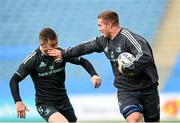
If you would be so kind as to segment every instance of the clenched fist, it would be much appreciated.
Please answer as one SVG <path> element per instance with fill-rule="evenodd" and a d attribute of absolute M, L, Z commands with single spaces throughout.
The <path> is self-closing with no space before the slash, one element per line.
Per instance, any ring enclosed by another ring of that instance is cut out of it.
<path fill-rule="evenodd" d="M 91 78 L 91 80 L 93 84 L 94 87 L 97 88 L 101 85 L 101 78 L 99 76 L 95 75 L 94 74 Z"/>

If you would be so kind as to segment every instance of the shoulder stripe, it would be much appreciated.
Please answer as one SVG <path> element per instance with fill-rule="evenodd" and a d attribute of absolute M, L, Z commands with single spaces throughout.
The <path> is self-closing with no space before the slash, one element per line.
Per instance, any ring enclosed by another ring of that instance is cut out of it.
<path fill-rule="evenodd" d="M 132 35 L 129 31 L 125 30 L 123 31 L 128 34 L 135 42 L 139 47 L 141 47 L 139 43 L 137 41 Z"/>
<path fill-rule="evenodd" d="M 18 72 L 15 73 L 19 76 L 20 76 L 22 75 Z"/>
<path fill-rule="evenodd" d="M 133 44 L 133 46 L 137 49 L 138 53 L 136 56 L 136 57 L 135 61 L 139 61 L 138 60 L 143 54 L 141 46 L 137 41 L 132 35 L 133 34 L 131 34 L 126 30 L 122 30 L 121 34 L 122 34 L 126 37 L 127 37 L 129 41 Z M 132 62 L 128 63 L 130 64 L 125 64 L 124 67 L 128 67 L 132 65 L 134 63 Z"/>
<path fill-rule="evenodd" d="M 124 29 L 121 33 L 129 39 L 129 40 L 135 47 L 138 51 L 140 53 L 142 53 L 142 50 L 140 45 L 137 41 L 128 31 L 125 30 Z"/>
<path fill-rule="evenodd" d="M 28 55 L 24 60 L 23 63 L 26 64 L 28 60 L 30 60 L 36 53 L 36 51 L 34 52 L 33 53 Z"/>

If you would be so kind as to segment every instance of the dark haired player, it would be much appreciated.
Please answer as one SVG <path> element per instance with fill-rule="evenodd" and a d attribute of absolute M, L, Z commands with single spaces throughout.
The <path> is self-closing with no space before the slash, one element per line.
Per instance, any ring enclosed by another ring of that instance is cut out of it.
<path fill-rule="evenodd" d="M 10 81 L 10 87 L 15 103 L 16 103 L 17 117 L 21 118 L 25 118 L 26 116 L 26 111 L 28 111 L 27 107 L 26 106 L 22 101 L 19 92 L 19 85 L 18 87 L 19 82 L 23 80 L 27 75 L 30 75 L 33 81 L 35 87 L 36 95 L 35 93 L 36 99 L 35 98 L 37 109 L 39 113 L 46 121 L 51 122 L 61 122 L 65 123 L 70 122 L 76 122 L 77 118 L 76 117 L 72 106 L 67 95 L 65 87 L 65 68 L 66 62 L 69 62 L 75 64 L 80 65 L 90 74 L 92 78 L 91 79 L 95 88 L 99 87 L 100 83 L 100 79 L 97 74 L 95 70 L 89 61 L 81 57 L 69 58 L 65 60 L 57 61 L 55 61 L 56 58 L 47 54 L 48 50 L 57 49 L 64 51 L 64 49 L 56 47 L 58 46 L 58 41 L 56 33 L 50 28 L 44 28 L 40 33 L 39 37 L 40 43 L 40 47 L 37 49 L 27 57 L 19 67 L 17 71 L 13 76 Z"/>
<path fill-rule="evenodd" d="M 63 59 L 80 56 L 80 55 L 89 54 L 95 52 L 104 52 L 111 64 L 113 72 L 115 77 L 114 84 L 117 89 L 118 93 L 117 93 L 120 112 L 128 122 L 159 122 L 160 117 L 159 94 L 157 86 L 158 86 L 158 75 L 156 67 L 153 56 L 152 49 L 148 43 L 143 37 L 120 26 L 119 21 L 118 15 L 115 11 L 107 10 L 99 14 L 98 19 L 98 24 L 99 30 L 103 35 L 96 38 L 85 43 L 82 43 L 66 51 L 59 51 L 59 55 L 57 55 L 58 59 Z M 123 52 L 129 52 L 135 56 L 135 61 L 127 65 L 118 64 L 117 60 L 119 55 Z M 55 56 L 51 51 L 49 51 L 48 54 Z"/>

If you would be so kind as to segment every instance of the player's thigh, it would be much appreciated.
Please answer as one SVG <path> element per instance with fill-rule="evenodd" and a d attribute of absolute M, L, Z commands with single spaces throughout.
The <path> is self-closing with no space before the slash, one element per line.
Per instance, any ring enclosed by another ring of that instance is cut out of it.
<path fill-rule="evenodd" d="M 139 116 L 139 118 L 142 117 L 143 108 L 140 102 L 139 95 L 138 97 L 139 93 L 137 92 L 118 92 L 118 100 L 119 108 L 121 113 L 125 119 L 129 116 L 134 113 L 139 115 L 136 115 L 138 119 Z"/>
<path fill-rule="evenodd" d="M 56 122 L 68 123 L 68 121 L 61 113 L 57 112 L 54 113 L 49 117 L 48 122 L 51 123 L 58 123 Z"/>
<path fill-rule="evenodd" d="M 54 113 L 59 112 L 53 105 L 47 104 L 49 105 L 45 104 L 40 104 L 42 105 L 36 105 L 38 113 L 42 116 L 41 117 L 47 121 L 49 120 L 50 116 L 53 116 L 53 114 L 56 114 Z"/>
<path fill-rule="evenodd" d="M 61 111 L 61 114 L 66 117 L 66 119 L 70 122 L 76 122 L 77 120 L 75 113 L 73 109 L 74 108 L 69 108 L 71 109 L 68 109 Z"/>
<path fill-rule="evenodd" d="M 62 105 L 57 105 L 57 108 L 60 113 L 70 122 L 76 122 L 77 120 L 74 110 L 69 100 L 68 102 L 67 102 Z"/>
<path fill-rule="evenodd" d="M 143 101 L 143 110 L 144 120 L 147 122 L 154 122 L 159 121 L 160 117 L 160 102 L 159 93 L 156 87 L 155 89 L 151 89 L 151 91 L 145 93 L 145 94 L 142 99 Z"/>

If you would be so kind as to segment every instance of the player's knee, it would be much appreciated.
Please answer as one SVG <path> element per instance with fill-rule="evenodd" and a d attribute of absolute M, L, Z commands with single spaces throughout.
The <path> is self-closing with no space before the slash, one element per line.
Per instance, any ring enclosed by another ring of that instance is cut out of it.
<path fill-rule="evenodd" d="M 136 112 L 135 112 L 131 114 L 126 118 L 127 121 L 131 123 L 134 122 L 143 122 L 143 118 L 142 113 Z"/>

